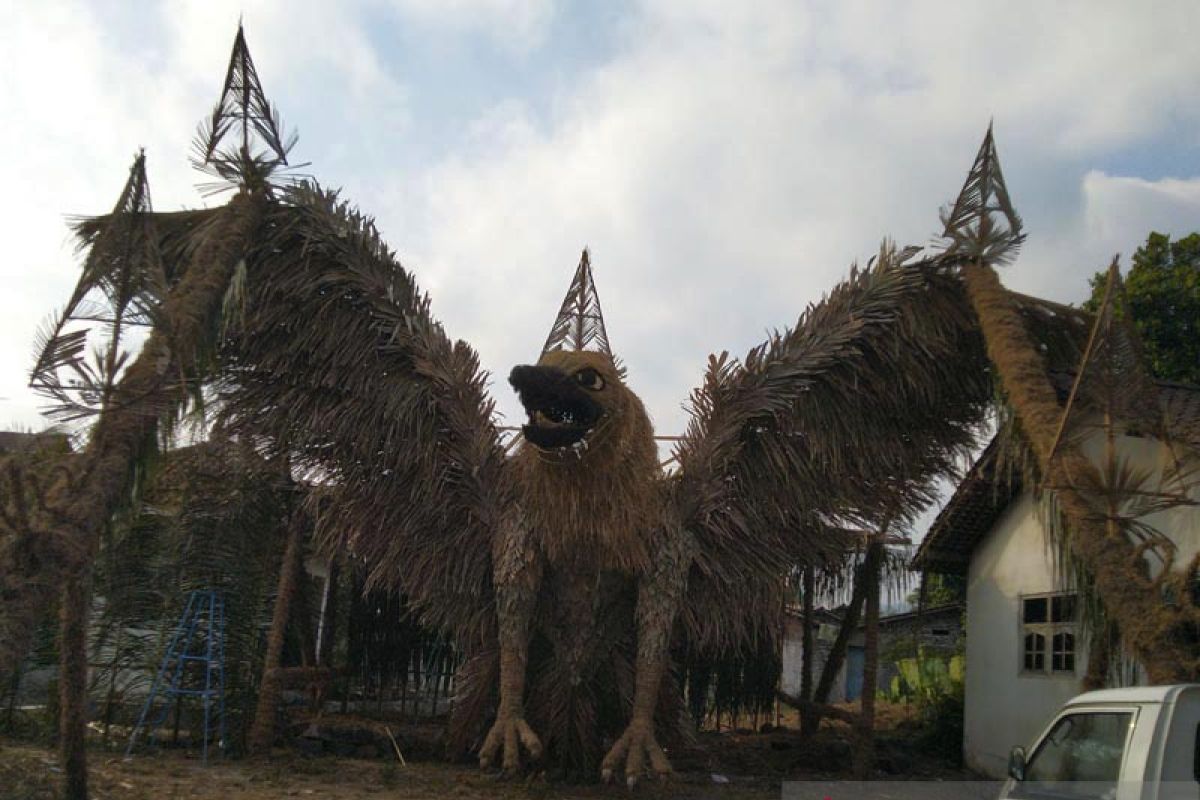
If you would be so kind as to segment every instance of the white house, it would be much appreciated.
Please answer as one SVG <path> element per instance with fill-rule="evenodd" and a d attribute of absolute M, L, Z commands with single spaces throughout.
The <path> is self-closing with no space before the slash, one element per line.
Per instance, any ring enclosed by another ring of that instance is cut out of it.
<path fill-rule="evenodd" d="M 1088 667 L 1088 643 L 1074 593 L 1063 577 L 1032 492 L 1015 478 L 996 481 L 998 445 L 995 441 L 983 452 L 932 525 L 915 558 L 915 565 L 929 573 L 967 575 L 964 758 L 968 766 L 989 776 L 1003 776 L 1011 746 L 1029 744 L 1059 705 L 1079 692 Z M 1142 519 L 1170 539 L 1178 549 L 1171 568 L 1186 567 L 1200 550 L 1200 507 L 1183 505 Z M 1163 384 L 1160 394 L 1177 440 L 1185 449 L 1200 444 L 1200 388 Z M 1173 460 L 1170 449 L 1158 439 L 1123 433 L 1115 437 L 1116 457 L 1159 477 Z M 1110 686 L 1141 682 L 1140 670 L 1126 659 L 1120 659 L 1108 678 Z M 1104 433 L 1099 430 L 1083 443 L 1083 452 L 1099 466 L 1105 461 Z M 1200 501 L 1200 494 L 1193 484 L 1189 496 Z"/>

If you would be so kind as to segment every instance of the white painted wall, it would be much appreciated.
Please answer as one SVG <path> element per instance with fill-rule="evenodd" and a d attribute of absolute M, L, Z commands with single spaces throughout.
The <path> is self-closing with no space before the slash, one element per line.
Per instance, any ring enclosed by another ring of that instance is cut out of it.
<path fill-rule="evenodd" d="M 1178 495 L 1181 482 L 1171 477 L 1176 458 L 1169 447 L 1155 438 L 1117 436 L 1115 442 L 1118 461 L 1123 461 L 1142 474 L 1144 480 L 1141 491 Z M 1185 570 L 1200 553 L 1200 514 L 1195 506 L 1180 505 L 1144 517 L 1143 521 L 1169 537 L 1177 548 L 1171 566 L 1173 570 Z M 1096 430 L 1083 444 L 1082 451 L 1098 465 L 1104 464 L 1106 445 L 1103 430 Z M 1194 501 L 1200 501 L 1200 483 L 1194 466 L 1184 465 L 1184 484 L 1191 487 L 1190 497 Z M 1161 562 L 1153 558 L 1148 558 L 1152 570 L 1156 575 L 1162 568 Z M 1177 444 L 1178 457 L 1182 457 L 1186 451 Z"/>
<path fill-rule="evenodd" d="M 798 617 L 787 616 L 785 623 L 782 650 L 781 675 L 781 690 L 797 697 L 800 693 L 803 653 L 802 624 Z M 831 704 L 844 702 L 847 668 L 845 659 L 831 688 L 828 700 Z M 816 651 L 817 657 L 813 667 L 813 677 L 814 687 L 821 677 L 828 644 L 823 647 L 820 638 L 821 633 L 814 632 L 818 639 Z M 826 624 L 820 624 L 818 630 L 828 636 L 829 643 L 836 634 L 836 629 Z M 861 645 L 862 635 L 860 630 L 851 635 L 850 643 Z"/>
<path fill-rule="evenodd" d="M 1046 540 L 1032 497 L 1026 492 L 1017 497 L 972 554 L 968 575 L 964 738 L 964 757 L 968 766 L 991 777 L 1002 777 L 1006 769 L 1008 752 L 1014 744 L 1028 746 L 1060 704 L 1079 693 L 1080 681 L 1086 670 L 1086 643 L 1078 638 L 1075 676 L 1038 676 L 1021 674 L 1022 642 L 1019 604 L 1021 595 L 1058 591 L 1052 553 L 1047 549 Z"/>
<path fill-rule="evenodd" d="M 1051 676 L 1021 674 L 1022 639 L 1019 603 L 1022 595 L 1060 591 L 1053 556 L 1031 495 L 1025 491 L 1014 501 L 972 553 L 968 574 L 964 741 L 964 757 L 968 766 L 989 776 L 1003 777 L 1012 745 L 1028 746 L 1060 705 L 1078 693 L 1087 667 L 1087 641 L 1077 635 L 1075 675 Z M 1193 506 L 1184 506 L 1146 516 L 1145 521 L 1170 538 L 1177 547 L 1172 569 L 1184 569 L 1200 551 L 1200 510 Z M 1151 477 L 1143 490 L 1167 491 L 1160 481 L 1163 469 L 1173 462 L 1168 448 L 1156 439 L 1119 436 L 1116 443 L 1119 456 Z M 1097 432 L 1084 441 L 1083 450 L 1098 465 L 1104 464 L 1104 433 Z M 1200 499 L 1200 490 L 1193 489 L 1193 499 Z"/>
<path fill-rule="evenodd" d="M 800 693 L 803 645 L 800 621 L 790 617 L 785 620 L 785 629 L 782 648 L 782 659 L 780 680 L 782 692 L 797 697 Z M 814 669 L 814 681 L 818 678 Z"/>

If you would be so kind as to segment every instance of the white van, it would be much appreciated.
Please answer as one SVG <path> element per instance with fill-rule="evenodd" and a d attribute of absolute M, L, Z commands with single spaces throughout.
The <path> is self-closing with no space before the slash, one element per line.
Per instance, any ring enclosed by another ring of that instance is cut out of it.
<path fill-rule="evenodd" d="M 1009 756 L 1009 776 L 999 797 L 1004 800 L 1200 800 L 1200 684 L 1125 688 L 1089 692 L 1072 699 L 1059 712 L 1029 750 L 1016 746 Z"/>

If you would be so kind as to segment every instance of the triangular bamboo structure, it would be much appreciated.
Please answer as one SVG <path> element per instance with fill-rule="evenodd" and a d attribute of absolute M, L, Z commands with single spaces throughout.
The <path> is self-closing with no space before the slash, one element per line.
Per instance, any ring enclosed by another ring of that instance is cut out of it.
<path fill-rule="evenodd" d="M 1091 492 L 1104 483 L 1100 472 L 1075 443 L 1059 435 L 1063 411 L 1041 353 L 1025 327 L 1013 295 L 1004 289 L 993 266 L 1011 260 L 1021 242 L 1020 222 L 1013 209 L 1000 172 L 991 126 L 952 212 L 947 217 L 947 252 L 964 260 L 962 275 L 968 298 L 977 315 L 989 357 L 996 370 L 1006 401 L 1011 405 L 1045 484 L 1052 487 L 1069 539 L 1071 555 L 1087 570 L 1128 647 L 1143 664 L 1152 683 L 1195 680 L 1200 669 L 1195 631 L 1200 629 L 1200 610 L 1181 604 L 1171 607 L 1162 602 L 1162 587 L 1151 576 L 1137 546 L 1123 535 L 1113 535 Z"/>
<path fill-rule="evenodd" d="M 285 140 L 281 134 L 281 125 L 277 111 L 267 99 L 247 45 L 243 28 L 239 23 L 221 95 L 209 118 L 200 125 L 194 144 L 196 153 L 194 164 L 197 168 L 207 170 L 228 181 L 241 185 L 251 182 L 255 176 L 264 177 L 289 164 L 287 157 L 296 140 L 295 134 Z"/>
<path fill-rule="evenodd" d="M 945 249 L 947 256 L 959 256 L 972 260 L 996 264 L 1006 263 L 1015 257 L 1024 239 L 1022 220 L 1016 212 L 1005 184 L 994 139 L 992 126 L 990 123 L 962 190 L 948 213 L 943 214 Z"/>
<path fill-rule="evenodd" d="M 613 357 L 609 342 L 590 264 L 589 251 L 585 248 L 574 276 L 543 348 L 543 353 L 559 350 L 576 351 L 594 350 Z"/>
<path fill-rule="evenodd" d="M 137 153 L 126 182 L 107 221 L 90 241 L 90 249 L 79 279 L 65 308 L 52 320 L 48 329 L 38 337 L 36 362 L 31 372 L 30 385 L 53 403 L 48 413 L 62 421 L 72 421 L 99 413 L 109 399 L 129 355 L 121 350 L 125 336 L 132 327 L 154 325 L 156 308 L 166 291 L 167 281 L 152 213 L 144 152 Z M 107 342 L 88 353 L 88 340 L 97 323 L 107 329 Z"/>

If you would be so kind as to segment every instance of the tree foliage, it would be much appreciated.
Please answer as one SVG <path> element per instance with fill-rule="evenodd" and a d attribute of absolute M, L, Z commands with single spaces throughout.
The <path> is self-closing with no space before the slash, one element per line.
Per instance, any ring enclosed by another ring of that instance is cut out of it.
<path fill-rule="evenodd" d="M 1151 368 L 1156 378 L 1200 385 L 1200 231 L 1173 241 L 1168 234 L 1152 232 L 1134 254 L 1132 266 L 1125 280 L 1127 309 L 1141 338 Z M 1083 305 L 1088 311 L 1096 311 L 1102 299 L 1107 276 L 1102 270 L 1090 279 L 1091 295 Z"/>

